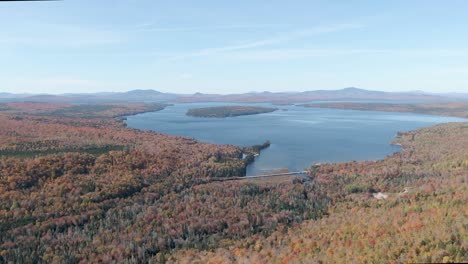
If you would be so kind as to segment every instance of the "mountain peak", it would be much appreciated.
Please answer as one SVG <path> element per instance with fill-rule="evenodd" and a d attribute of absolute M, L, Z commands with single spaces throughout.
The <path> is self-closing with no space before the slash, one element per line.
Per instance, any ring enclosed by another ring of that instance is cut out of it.
<path fill-rule="evenodd" d="M 126 92 L 126 94 L 133 95 L 148 95 L 161 94 L 161 92 L 150 89 L 145 90 L 141 89 L 135 89 L 137 90 L 133 90 Z"/>
<path fill-rule="evenodd" d="M 372 90 L 368 90 L 354 87 L 348 87 L 340 90 L 336 90 L 339 92 L 350 93 L 357 94 L 355 93 L 362 94 L 383 94 L 386 92 Z"/>
<path fill-rule="evenodd" d="M 363 89 L 355 87 L 345 87 L 347 88 L 343 88 L 342 91 L 357 92 L 368 92 L 368 90 Z"/>

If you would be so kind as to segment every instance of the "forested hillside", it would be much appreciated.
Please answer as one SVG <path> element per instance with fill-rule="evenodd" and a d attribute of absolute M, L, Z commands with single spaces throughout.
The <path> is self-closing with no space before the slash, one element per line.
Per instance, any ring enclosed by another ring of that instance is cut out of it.
<path fill-rule="evenodd" d="M 331 205 L 328 209 L 328 215 L 318 220 L 309 220 L 290 228 L 281 226 L 269 236 L 264 237 L 256 235 L 239 241 L 228 247 L 222 247 L 214 251 L 202 251 L 188 250 L 179 252 L 173 257 L 173 262 L 191 263 L 204 263 L 209 260 L 213 263 L 339 263 L 401 263 L 464 262 L 468 261 L 467 245 L 468 233 L 467 227 L 468 211 L 466 205 L 468 201 L 467 183 L 468 179 L 468 123 L 456 123 L 436 126 L 402 134 L 398 142 L 404 147 L 402 152 L 376 162 L 354 162 L 334 164 L 325 164 L 311 168 L 311 175 L 320 187 L 320 191 L 330 199 Z"/>
<path fill-rule="evenodd" d="M 196 140 L 127 128 L 122 121 L 123 115 L 162 109 L 163 105 L 128 104 L 122 105 L 81 105 L 16 103 L 0 106 L 0 262 L 29 263 L 72 263 L 101 262 L 105 263 L 178 262 L 247 262 L 272 263 L 296 261 L 354 262 L 395 260 L 401 262 L 467 261 L 466 240 L 468 157 L 468 123 L 448 124 L 401 134 L 397 142 L 403 145 L 403 152 L 376 162 L 354 162 L 313 166 L 310 170 L 311 181 L 300 178 L 285 178 L 274 180 L 251 180 L 232 182 L 212 182 L 213 178 L 245 175 L 246 164 L 239 147 L 201 143 Z M 389 196 L 379 201 L 372 195 L 379 192 Z"/>
<path fill-rule="evenodd" d="M 87 111 L 85 106 L 32 104 L 5 105 L 0 115 L 0 233 L 0 261 L 27 263 L 40 261 L 62 263 L 124 261 L 139 262 L 152 260 L 163 261 L 177 249 L 192 248 L 201 250 L 215 248 L 229 239 L 235 240 L 257 234 L 269 234 L 280 225 L 288 225 L 308 219 L 320 217 L 325 211 L 329 199 L 319 191 L 316 183 L 305 185 L 301 182 L 257 184 L 246 182 L 231 183 L 209 182 L 212 177 L 245 176 L 246 160 L 241 159 L 242 151 L 239 147 L 207 144 L 190 139 L 165 135 L 126 128 L 120 119 L 110 117 L 122 115 L 122 108 L 131 113 L 141 109 L 141 105 L 114 105 L 106 110 L 106 119 L 95 115 L 85 119 L 79 109 Z M 72 106 L 76 111 L 65 115 Z M 96 109 L 102 106 L 89 106 Z"/>

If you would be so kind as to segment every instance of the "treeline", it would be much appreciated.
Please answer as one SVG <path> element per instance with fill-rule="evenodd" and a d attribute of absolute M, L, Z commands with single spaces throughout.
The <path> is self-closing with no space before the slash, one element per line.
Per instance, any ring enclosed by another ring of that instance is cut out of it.
<path fill-rule="evenodd" d="M 261 150 L 268 148 L 271 144 L 272 143 L 268 140 L 262 144 L 255 145 L 243 148 L 243 152 L 249 154 L 260 154 Z"/>
<path fill-rule="evenodd" d="M 437 103 L 428 103 L 406 104 L 380 103 L 359 103 L 343 102 L 341 103 L 319 103 L 307 104 L 301 105 L 305 107 L 322 108 L 351 109 L 352 110 L 377 111 L 398 112 L 407 112 L 424 114 L 448 116 L 453 116 L 465 118 L 468 118 L 468 102 L 459 102 Z"/>
<path fill-rule="evenodd" d="M 126 151 L 114 151 L 98 156 L 89 154 L 71 153 L 60 155 L 52 155 L 26 160 L 7 158 L 0 160 L 0 172 L 9 176 L 0 178 L 0 231 L 4 234 L 0 239 L 0 251 L 5 260 L 17 262 L 75 262 L 83 260 L 91 262 L 112 260 L 118 262 L 133 258 L 140 263 L 157 256 L 162 259 L 173 250 L 185 248 L 210 249 L 218 247 L 221 242 L 227 239 L 240 239 L 256 234 L 270 234 L 280 225 L 287 225 L 322 216 L 326 211 L 330 199 L 321 193 L 318 183 L 305 185 L 299 181 L 283 183 L 256 184 L 252 183 L 208 183 L 207 178 L 218 176 L 217 163 L 221 169 L 220 176 L 236 175 L 244 165 L 240 162 L 229 163 L 237 160 L 238 151 L 222 155 L 218 152 L 207 158 L 202 158 L 184 166 L 182 161 L 173 160 L 170 155 L 164 157 L 138 150 Z M 230 163 L 231 171 L 227 170 Z"/>
<path fill-rule="evenodd" d="M 319 183 L 304 184 L 300 181 L 259 183 L 251 182 L 226 183 L 220 182 L 211 182 L 211 178 L 245 175 L 246 161 L 242 159 L 242 149 L 232 146 L 222 146 L 200 143 L 192 139 L 164 135 L 146 131 L 140 131 L 123 127 L 119 119 L 88 118 L 72 117 L 66 117 L 61 114 L 51 115 L 50 109 L 60 106 L 45 106 L 33 104 L 37 108 L 48 109 L 41 114 L 37 113 L 33 115 L 17 111 L 0 113 L 0 150 L 3 154 L 0 161 L 0 261 L 24 263 L 47 262 L 67 263 L 124 261 L 143 262 L 150 260 L 165 261 L 174 252 L 181 249 L 214 249 L 227 241 L 246 238 L 255 234 L 268 235 L 279 226 L 296 224 L 308 219 L 320 218 L 325 213 L 330 200 L 320 190 Z M 64 113 L 55 108 L 54 113 Z"/>
<path fill-rule="evenodd" d="M 269 147 L 271 145 L 271 141 L 267 141 L 262 144 L 255 145 L 247 147 L 244 147 L 242 150 L 243 154 L 246 155 L 244 159 L 245 163 L 248 165 L 254 162 L 256 156 L 260 155 L 261 150 L 262 150 Z"/>
<path fill-rule="evenodd" d="M 26 102 L 15 102 L 13 103 L 6 103 L 0 104 L 0 111 L 9 114 L 26 114 L 44 116 L 53 116 L 75 118 L 93 119 L 94 118 L 114 118 L 116 117 L 132 115 L 145 112 L 159 111 L 170 105 L 161 103 L 117 103 L 95 104 L 76 104 L 54 103 Z"/>
<path fill-rule="evenodd" d="M 389 262 L 416 263 L 467 262 L 466 238 L 468 234 L 466 227 L 467 178 L 468 166 L 468 123 L 440 125 L 408 133 L 400 133 L 401 138 L 396 140 L 403 145 L 403 152 L 391 156 L 382 161 L 352 162 L 315 166 L 310 169 L 315 182 L 320 184 L 320 192 L 325 194 L 330 200 L 331 205 L 328 211 L 329 216 L 316 220 L 308 220 L 294 228 L 280 227 L 268 237 L 253 236 L 233 242 L 236 246 L 221 247 L 215 251 L 186 250 L 177 252 L 169 262 L 257 263 L 323 262 L 328 263 L 372 263 Z M 380 191 L 389 197 L 380 201 L 372 196 Z"/>
<path fill-rule="evenodd" d="M 195 140 L 126 128 L 119 118 L 81 118 L 78 111 L 75 116 L 50 115 L 50 111 L 57 111 L 68 106 L 34 104 L 28 108 L 44 109 L 36 113 L 8 109 L 0 113 L 0 150 L 5 154 L 0 159 L 0 262 L 27 263 L 62 263 L 99 262 L 108 263 L 175 262 L 347 262 L 384 261 L 417 262 L 466 261 L 466 247 L 462 239 L 466 236 L 465 221 L 467 154 L 468 125 L 464 123 L 443 125 L 399 135 L 404 151 L 380 161 L 325 164 L 311 168 L 312 181 L 290 178 L 228 182 L 212 182 L 212 178 L 244 175 L 247 163 L 242 158 L 243 148 L 201 143 Z M 390 197 L 386 200 L 376 200 L 372 194 L 377 192 L 384 192 Z M 116 149 L 88 153 L 81 151 L 92 148 L 103 150 L 108 147 Z M 14 156 L 15 152 L 35 155 Z M 260 150 L 266 143 L 251 150 Z"/>

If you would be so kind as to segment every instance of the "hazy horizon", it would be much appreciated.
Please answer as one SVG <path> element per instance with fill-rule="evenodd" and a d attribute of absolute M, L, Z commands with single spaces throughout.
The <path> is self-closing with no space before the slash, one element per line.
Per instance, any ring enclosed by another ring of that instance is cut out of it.
<path fill-rule="evenodd" d="M 421 90 L 395 91 L 385 91 L 372 89 L 368 89 L 357 87 L 342 87 L 344 88 L 328 89 L 315 89 L 299 91 L 295 91 L 291 90 L 287 91 L 274 91 L 274 92 L 266 90 L 267 91 L 251 91 L 235 93 L 223 92 L 225 93 L 208 93 L 201 91 L 197 91 L 189 93 L 166 92 L 155 89 L 132 89 L 120 91 L 100 91 L 98 90 L 90 92 L 69 92 L 59 93 L 61 92 L 53 93 L 44 92 L 40 93 L 33 93 L 23 92 L 25 93 L 6 92 L 0 91 L 0 95 L 2 93 L 16 95 L 66 95 L 85 95 L 106 94 L 125 93 L 137 91 L 151 91 L 158 92 L 166 94 L 191 95 L 199 93 L 209 95 L 211 94 L 216 95 L 244 94 L 253 93 L 258 93 L 258 94 L 267 92 L 276 93 L 302 93 L 306 92 L 329 91 L 339 91 L 347 89 L 355 89 L 364 90 L 370 92 L 376 92 L 399 93 L 417 93 L 432 94 L 436 95 L 451 94 L 468 94 L 464 91 L 458 92 L 429 92 Z"/>
<path fill-rule="evenodd" d="M 369 90 L 401 92 L 420 90 L 433 93 L 464 92 L 468 91 L 468 37 L 466 33 L 468 1 L 394 1 L 390 2 L 360 1 L 349 3 L 331 3 L 327 1 L 295 1 L 289 4 L 282 1 L 238 1 L 232 2 L 206 1 L 182 1 L 167 3 L 147 0 L 137 1 L 115 1 L 67 0 L 46 2 L 0 2 L 0 55 L 3 62 L 0 73 L 0 92 L 43 94 L 122 92 L 137 89 L 151 89 L 167 93 L 192 94 L 196 92 L 226 94 L 269 91 L 274 92 L 295 92 L 315 90 L 335 90 L 344 87 L 362 87 Z"/>

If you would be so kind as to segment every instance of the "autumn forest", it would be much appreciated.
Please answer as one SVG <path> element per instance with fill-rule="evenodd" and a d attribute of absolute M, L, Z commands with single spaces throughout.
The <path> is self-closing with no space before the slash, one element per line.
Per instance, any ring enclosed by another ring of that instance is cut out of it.
<path fill-rule="evenodd" d="M 307 177 L 280 177 L 273 179 L 233 181 L 216 181 L 217 178 L 244 176 L 250 159 L 242 159 L 245 152 L 257 153 L 271 142 L 249 148 L 205 143 L 193 139 L 128 128 L 124 122 L 125 116 L 164 109 L 167 104 L 123 103 L 106 103 L 90 105 L 75 105 L 63 103 L 3 103 L 0 107 L 0 263 L 294 263 L 309 262 L 339 263 L 426 262 L 468 262 L 467 241 L 468 122 L 450 123 L 399 134 L 395 142 L 402 145 L 402 151 L 382 160 L 311 165 Z"/>

